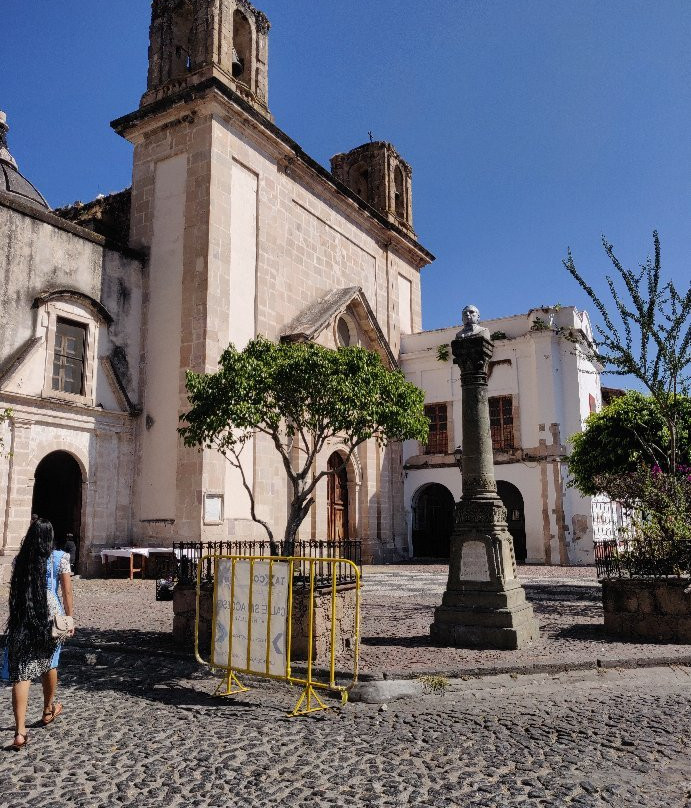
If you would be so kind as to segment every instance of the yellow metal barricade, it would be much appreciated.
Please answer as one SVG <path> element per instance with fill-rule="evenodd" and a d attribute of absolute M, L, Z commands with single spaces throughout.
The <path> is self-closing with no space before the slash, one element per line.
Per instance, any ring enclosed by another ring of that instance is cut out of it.
<path fill-rule="evenodd" d="M 339 693 L 346 704 L 349 690 L 357 680 L 358 670 L 360 618 L 360 571 L 352 561 L 340 558 L 231 555 L 208 555 L 198 559 L 195 634 L 195 656 L 200 663 L 225 672 L 224 681 L 217 690 L 217 695 L 232 695 L 249 689 L 239 680 L 237 673 L 283 681 L 302 686 L 304 690 L 290 716 L 303 715 L 327 708 L 316 691 L 323 690 Z M 354 593 L 352 680 L 346 684 L 336 684 L 336 647 L 338 578 L 337 571 L 349 568 L 348 589 Z M 329 657 L 328 677 L 320 678 L 321 671 L 315 669 L 313 658 L 315 646 L 315 585 L 317 564 L 320 571 L 329 570 L 330 576 L 320 575 L 320 580 L 328 579 L 327 591 L 330 595 Z M 301 573 L 300 591 L 307 594 L 307 655 L 305 676 L 294 675 L 292 669 L 293 623 L 296 588 L 296 570 Z M 211 614 L 211 647 L 209 660 L 201 657 L 199 640 L 202 569 L 212 563 L 214 569 Z"/>

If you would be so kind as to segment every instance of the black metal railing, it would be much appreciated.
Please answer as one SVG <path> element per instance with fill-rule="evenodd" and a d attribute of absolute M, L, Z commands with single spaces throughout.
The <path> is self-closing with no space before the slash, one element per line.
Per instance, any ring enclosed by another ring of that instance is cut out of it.
<path fill-rule="evenodd" d="M 683 576 L 691 574 L 691 539 L 678 539 L 666 541 L 636 538 L 628 540 L 614 539 L 595 542 L 594 547 L 595 564 L 598 578 L 628 578 L 637 577 L 664 578 L 672 576 Z"/>
<path fill-rule="evenodd" d="M 212 582 L 214 574 L 213 555 L 253 556 L 266 557 L 272 555 L 268 541 L 239 539 L 213 542 L 173 542 L 173 551 L 175 558 L 171 559 L 172 567 L 169 577 L 173 582 L 188 585 L 196 584 L 198 567 L 201 559 L 202 567 L 201 578 L 203 582 Z M 310 563 L 308 559 L 322 558 L 337 558 L 349 560 L 361 569 L 362 565 L 362 540 L 351 540 L 303 540 L 295 542 L 293 557 L 303 559 L 294 563 L 294 586 L 309 586 Z M 315 586 L 320 587 L 332 585 L 333 565 L 320 561 L 315 564 Z M 350 564 L 338 563 L 336 567 L 336 581 L 339 586 L 355 582 L 355 572 Z M 283 555 L 283 545 L 279 542 L 280 555 Z"/>

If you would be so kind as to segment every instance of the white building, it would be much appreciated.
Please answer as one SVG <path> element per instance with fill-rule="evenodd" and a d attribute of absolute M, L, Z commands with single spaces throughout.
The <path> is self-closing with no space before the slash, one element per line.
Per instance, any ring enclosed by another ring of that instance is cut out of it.
<path fill-rule="evenodd" d="M 610 532 L 613 515 L 610 503 L 583 496 L 567 485 L 568 436 L 582 430 L 587 415 L 602 408 L 600 369 L 589 360 L 578 342 L 593 340 L 588 314 L 571 307 L 557 306 L 481 323 L 492 333 L 496 348 L 489 366 L 488 394 L 497 486 L 506 507 L 518 560 L 546 564 L 578 564 L 593 563 L 593 539 Z M 407 379 L 426 390 L 426 410 L 432 424 L 427 446 L 411 440 L 404 445 L 404 496 L 409 534 L 409 552 L 414 557 L 446 557 L 453 519 L 453 504 L 461 495 L 463 481 L 452 450 L 461 443 L 461 390 L 459 370 L 452 362 L 450 344 L 460 326 L 403 336 L 401 346 L 401 365 Z"/>

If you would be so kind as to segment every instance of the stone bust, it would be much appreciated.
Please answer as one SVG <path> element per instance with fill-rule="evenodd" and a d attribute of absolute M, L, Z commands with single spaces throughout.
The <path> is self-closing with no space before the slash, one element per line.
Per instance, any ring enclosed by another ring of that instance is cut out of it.
<path fill-rule="evenodd" d="M 489 330 L 479 325 L 479 311 L 477 307 L 471 304 L 464 307 L 462 314 L 463 328 L 456 334 L 456 339 L 461 339 L 471 337 L 481 336 L 489 340 L 490 336 Z"/>

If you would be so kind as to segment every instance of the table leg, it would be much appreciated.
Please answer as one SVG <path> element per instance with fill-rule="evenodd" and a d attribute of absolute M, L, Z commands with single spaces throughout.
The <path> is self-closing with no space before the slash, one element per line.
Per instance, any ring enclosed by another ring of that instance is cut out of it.
<path fill-rule="evenodd" d="M 129 578 L 131 582 L 133 580 L 134 572 L 134 553 L 130 553 L 130 569 Z"/>

